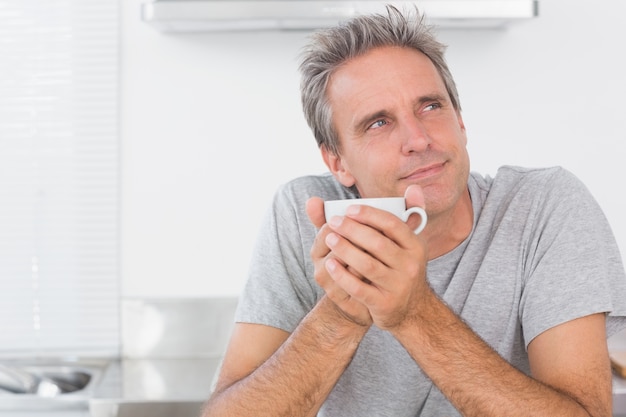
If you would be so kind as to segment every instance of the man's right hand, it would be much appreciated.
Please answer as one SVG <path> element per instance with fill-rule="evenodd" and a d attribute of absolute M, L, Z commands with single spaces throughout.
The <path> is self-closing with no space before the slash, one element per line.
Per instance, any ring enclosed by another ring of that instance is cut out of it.
<path fill-rule="evenodd" d="M 326 243 L 326 238 L 331 229 L 326 224 L 324 209 L 324 203 L 322 199 L 318 197 L 312 197 L 307 201 L 306 210 L 310 220 L 319 229 L 310 252 L 311 258 L 314 265 L 314 276 L 317 283 L 323 288 L 326 293 L 328 298 L 336 305 L 342 315 L 360 326 L 370 326 L 373 322 L 372 318 L 366 306 L 352 297 L 337 285 L 331 277 L 327 269 L 327 262 L 329 258 L 333 258 L 340 262 L 332 254 Z M 351 270 L 349 266 L 346 267 Z"/>

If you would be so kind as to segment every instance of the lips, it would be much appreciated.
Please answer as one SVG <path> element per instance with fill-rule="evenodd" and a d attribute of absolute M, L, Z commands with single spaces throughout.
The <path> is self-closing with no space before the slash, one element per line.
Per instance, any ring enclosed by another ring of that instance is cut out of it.
<path fill-rule="evenodd" d="M 415 170 L 411 171 L 411 173 L 401 178 L 401 179 L 406 180 L 414 180 L 412 181 L 423 180 L 435 176 L 441 173 L 445 166 L 445 162 L 441 163 L 437 163 L 426 165 L 428 166 L 421 167 Z"/>

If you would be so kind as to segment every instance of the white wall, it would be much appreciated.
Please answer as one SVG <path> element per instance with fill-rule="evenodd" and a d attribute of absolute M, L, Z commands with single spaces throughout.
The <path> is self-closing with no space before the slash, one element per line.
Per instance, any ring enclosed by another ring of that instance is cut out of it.
<path fill-rule="evenodd" d="M 277 186 L 293 177 L 325 170 L 300 110 L 296 58 L 309 33 L 162 34 L 140 21 L 140 0 L 126 0 L 122 2 L 121 108 L 122 156 L 122 274 L 124 296 L 186 296 L 236 295 L 244 285 L 249 257 L 260 220 Z M 626 130 L 622 129 L 626 111 L 626 63 L 624 51 L 626 2 L 611 0 L 540 0 L 540 18 L 511 25 L 507 30 L 440 30 L 440 37 L 448 46 L 448 61 L 460 91 L 474 171 L 492 174 L 502 164 L 533 166 L 562 165 L 575 173 L 587 184 L 605 210 L 622 250 L 626 253 L 626 200 L 623 196 L 623 170 L 626 165 Z"/>

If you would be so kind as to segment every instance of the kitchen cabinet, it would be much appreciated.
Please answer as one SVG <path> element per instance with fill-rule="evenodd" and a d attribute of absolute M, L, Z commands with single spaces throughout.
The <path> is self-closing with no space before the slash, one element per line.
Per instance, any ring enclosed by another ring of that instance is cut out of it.
<path fill-rule="evenodd" d="M 514 21 L 528 19 L 538 16 L 538 0 L 443 0 L 395 1 L 386 2 L 369 0 L 353 1 L 280 0 L 276 1 L 258 0 L 240 1 L 222 0 L 168 0 L 142 3 L 141 14 L 142 20 L 160 31 L 171 32 L 194 32 L 231 30 L 310 30 L 333 25 L 342 20 L 361 14 L 384 11 L 384 4 L 393 4 L 402 10 L 415 4 L 431 23 L 441 27 L 454 28 L 494 28 L 503 27 Z"/>

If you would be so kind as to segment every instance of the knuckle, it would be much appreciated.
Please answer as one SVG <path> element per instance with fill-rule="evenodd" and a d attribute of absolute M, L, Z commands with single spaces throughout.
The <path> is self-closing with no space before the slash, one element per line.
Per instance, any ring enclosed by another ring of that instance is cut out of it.
<path fill-rule="evenodd" d="M 366 277 L 371 276 L 375 273 L 377 269 L 378 263 L 374 258 L 368 256 L 368 257 L 363 260 L 361 269 L 362 275 Z"/>
<path fill-rule="evenodd" d="M 378 239 L 373 239 L 371 242 L 371 246 L 373 253 L 382 253 L 386 252 L 387 248 L 387 243 L 384 239 L 376 238 Z"/>
<path fill-rule="evenodd" d="M 327 280 L 327 278 L 326 280 L 327 274 L 323 268 L 315 268 L 314 274 L 314 278 L 317 283 L 321 286 L 324 286 Z"/>

